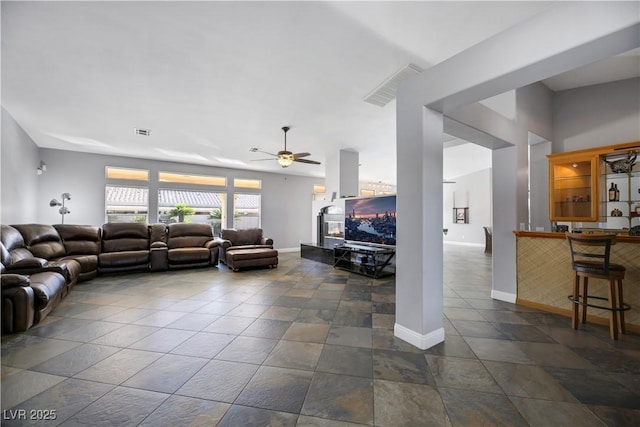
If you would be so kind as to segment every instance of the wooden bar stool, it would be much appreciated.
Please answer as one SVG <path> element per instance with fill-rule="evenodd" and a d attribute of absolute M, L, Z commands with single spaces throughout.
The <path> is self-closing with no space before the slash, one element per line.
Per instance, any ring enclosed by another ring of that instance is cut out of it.
<path fill-rule="evenodd" d="M 575 273 L 573 289 L 573 294 L 568 296 L 569 300 L 573 302 L 572 319 L 572 329 L 577 329 L 579 324 L 578 309 L 582 307 L 581 319 L 582 323 L 586 323 L 587 307 L 599 308 L 609 311 L 610 335 L 613 340 L 618 340 L 618 331 L 625 333 L 624 311 L 629 310 L 630 306 L 624 303 L 623 296 L 622 281 L 625 275 L 625 267 L 610 262 L 611 246 L 616 243 L 616 236 L 603 234 L 582 234 L 566 233 L 567 238 L 571 252 L 572 262 L 572 267 Z M 601 279 L 609 281 L 608 298 L 588 295 L 589 278 Z M 608 306 L 592 304 L 588 303 L 589 298 L 608 301 Z M 583 284 L 582 295 L 580 295 L 580 285 L 581 279 Z"/>

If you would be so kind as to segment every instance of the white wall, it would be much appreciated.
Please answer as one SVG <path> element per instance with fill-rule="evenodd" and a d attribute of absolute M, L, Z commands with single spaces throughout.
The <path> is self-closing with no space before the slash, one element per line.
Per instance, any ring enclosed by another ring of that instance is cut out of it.
<path fill-rule="evenodd" d="M 548 141 L 543 141 L 532 143 L 530 134 L 529 157 L 529 175 L 530 195 L 529 193 L 530 230 L 535 231 L 540 227 L 544 227 L 544 231 L 551 231 L 551 223 L 549 219 L 549 172 L 547 155 L 551 152 L 551 143 Z"/>
<path fill-rule="evenodd" d="M 590 86 L 557 92 L 554 96 L 553 111 L 554 132 L 553 139 L 553 152 L 563 152 L 640 140 L 640 77 L 621 81 Z"/>
<path fill-rule="evenodd" d="M 491 227 L 492 222 L 491 213 L 491 176 L 492 172 L 490 168 L 454 178 L 455 184 L 444 184 L 443 189 L 444 202 L 443 207 L 443 227 L 448 229 L 448 233 L 443 238 L 445 242 L 452 242 L 485 245 L 484 226 Z M 469 212 L 469 224 L 458 224 L 453 221 L 453 195 L 455 191 L 456 198 L 467 192 Z M 492 151 L 486 150 L 490 156 Z"/>
<path fill-rule="evenodd" d="M 65 217 L 65 223 L 101 225 L 105 222 L 105 166 L 114 166 L 149 169 L 151 177 L 156 177 L 158 170 L 221 176 L 227 176 L 230 184 L 227 188 L 228 200 L 232 200 L 233 188 L 233 177 L 262 179 L 262 227 L 266 236 L 273 238 L 276 248 L 299 248 L 299 243 L 307 241 L 310 234 L 311 225 L 309 221 L 313 188 L 313 184 L 323 184 L 323 180 L 314 178 L 176 163 L 48 149 L 40 149 L 40 158 L 47 163 L 47 170 L 40 178 L 36 209 L 32 209 L 34 214 L 27 219 L 22 215 L 13 215 L 7 223 L 39 222 L 44 223 L 60 223 L 60 217 L 56 209 L 49 207 L 48 203 L 51 198 L 58 198 L 62 192 L 70 192 L 73 198 L 66 203 L 72 213 Z M 152 178 L 149 184 L 150 194 L 150 222 L 157 220 L 154 216 L 157 211 L 157 191 L 159 186 L 156 179 Z M 21 205 L 20 195 L 13 197 L 2 194 L 2 206 L 12 206 Z M 174 188 L 202 188 L 185 185 L 174 186 Z M 123 185 L 140 185 L 140 182 L 122 182 Z M 35 165 L 32 170 L 35 177 Z"/>
<path fill-rule="evenodd" d="M 516 90 L 516 103 L 517 113 L 516 122 L 518 126 L 531 132 L 546 140 L 551 140 L 553 133 L 553 92 L 544 85 L 540 82 L 525 86 Z"/>
<path fill-rule="evenodd" d="M 1 168 L 0 221 L 3 225 L 20 222 L 36 222 L 41 207 L 38 203 L 38 184 L 44 177 L 37 175 L 36 170 L 40 165 L 40 159 L 37 146 L 5 109 L 1 107 L 1 135 L 0 164 Z"/>
<path fill-rule="evenodd" d="M 277 248 L 299 248 L 299 243 L 308 241 L 311 234 L 311 204 L 314 185 L 324 185 L 323 179 L 204 166 L 66 151 L 43 148 L 39 149 L 14 119 L 2 108 L 1 178 L 2 185 L 0 218 L 3 224 L 30 223 L 57 224 L 61 219 L 58 210 L 49 206 L 49 200 L 60 197 L 63 192 L 71 193 L 72 199 L 66 203 L 72 213 L 65 217 L 66 223 L 100 225 L 105 222 L 105 166 L 114 166 L 147 169 L 156 177 L 158 170 L 224 176 L 232 183 L 234 177 L 262 179 L 262 225 L 265 235 L 272 237 Z M 156 221 L 158 183 L 153 178 L 148 184 L 150 191 L 150 221 Z M 47 164 L 47 170 L 41 175 L 35 174 L 41 160 Z M 227 189 L 230 201 L 234 190 L 230 185 Z M 140 185 L 140 182 L 126 182 L 122 185 Z M 179 185 L 179 188 L 191 188 L 186 185 Z"/>

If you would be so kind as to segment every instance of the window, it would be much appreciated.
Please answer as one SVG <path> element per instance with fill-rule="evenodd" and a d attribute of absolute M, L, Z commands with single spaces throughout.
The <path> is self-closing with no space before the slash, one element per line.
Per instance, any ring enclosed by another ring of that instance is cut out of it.
<path fill-rule="evenodd" d="M 365 189 L 361 189 L 360 191 L 360 195 L 363 196 L 374 196 L 375 194 L 375 190 Z"/>
<path fill-rule="evenodd" d="M 174 183 L 203 185 L 214 186 L 227 186 L 227 178 L 225 177 L 186 174 L 170 172 L 159 172 L 159 182 Z"/>
<path fill-rule="evenodd" d="M 257 179 L 246 179 L 234 178 L 234 187 L 239 188 L 261 189 L 261 180 Z"/>
<path fill-rule="evenodd" d="M 131 169 L 115 167 L 110 167 L 106 166 L 106 178 L 109 179 L 137 180 L 142 181 L 149 181 L 149 170 Z"/>
<path fill-rule="evenodd" d="M 234 214 L 233 227 L 237 229 L 260 228 L 261 226 L 261 194 L 250 194 L 234 193 Z"/>
<path fill-rule="evenodd" d="M 314 201 L 321 200 L 325 200 L 326 198 L 326 187 L 321 185 L 314 185 L 313 188 L 313 199 Z"/>
<path fill-rule="evenodd" d="M 221 228 L 226 226 L 226 193 L 222 192 L 167 189 L 159 189 L 158 194 L 158 202 L 159 210 L 158 221 L 164 223 L 186 222 L 193 223 L 201 223 L 210 224 L 213 229 L 214 235 L 219 235 Z"/>
<path fill-rule="evenodd" d="M 131 187 L 107 185 L 105 195 L 106 217 L 106 222 L 139 222 L 146 223 L 148 220 L 148 188 L 144 187 Z"/>

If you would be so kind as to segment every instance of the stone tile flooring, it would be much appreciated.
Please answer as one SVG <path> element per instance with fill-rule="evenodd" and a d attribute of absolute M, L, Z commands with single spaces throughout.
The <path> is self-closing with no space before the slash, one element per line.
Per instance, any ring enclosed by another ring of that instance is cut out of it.
<path fill-rule="evenodd" d="M 502 425 L 507 426 L 640 426 L 640 336 L 630 333 L 613 343 L 605 326 L 589 325 L 573 332 L 568 318 L 490 299 L 492 261 L 477 247 L 445 245 L 444 324 L 447 341 L 424 352 L 393 337 L 395 289 L 393 278 L 374 280 L 300 258 L 297 253 L 281 254 L 280 268 L 232 273 L 224 267 L 217 269 L 107 276 L 79 285 L 44 322 L 26 333 L 2 337 L 2 425 L 243 426 L 450 426 Z M 54 409 L 56 420 L 10 419 L 45 415 Z"/>

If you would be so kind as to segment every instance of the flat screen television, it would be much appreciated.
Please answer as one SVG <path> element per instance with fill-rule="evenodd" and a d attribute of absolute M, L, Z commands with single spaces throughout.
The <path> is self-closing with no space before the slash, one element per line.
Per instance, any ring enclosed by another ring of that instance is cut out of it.
<path fill-rule="evenodd" d="M 396 195 L 381 196 L 345 199 L 345 241 L 361 242 L 373 244 L 396 246 Z"/>

